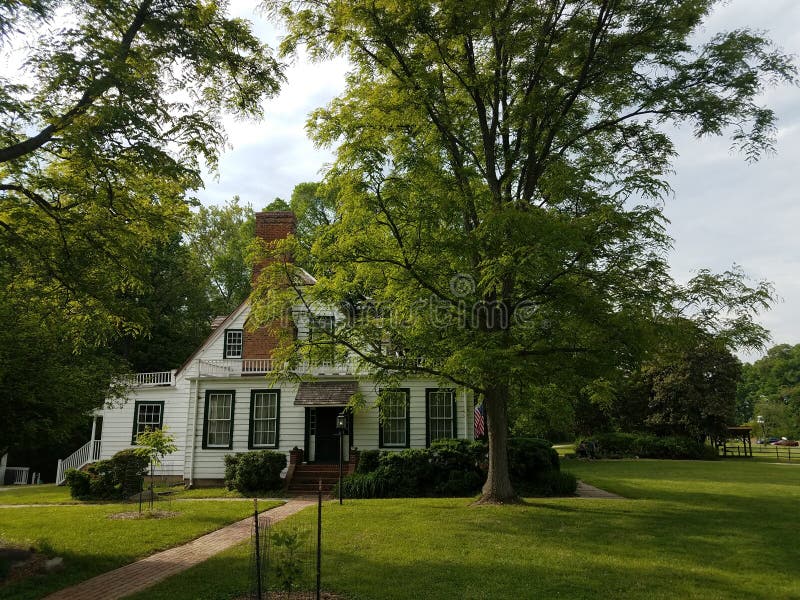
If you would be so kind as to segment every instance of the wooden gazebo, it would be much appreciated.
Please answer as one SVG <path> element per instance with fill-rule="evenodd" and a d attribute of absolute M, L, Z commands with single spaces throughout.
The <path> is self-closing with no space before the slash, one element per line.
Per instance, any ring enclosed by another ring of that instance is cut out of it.
<path fill-rule="evenodd" d="M 727 437 L 722 442 L 723 456 L 726 457 L 730 455 L 735 456 L 739 456 L 752 457 L 753 455 L 751 436 L 752 431 L 752 427 L 748 426 L 727 427 Z M 737 444 L 736 449 L 728 449 L 727 441 L 734 440 L 741 443 L 741 447 Z M 742 447 L 744 451 L 742 455 Z"/>

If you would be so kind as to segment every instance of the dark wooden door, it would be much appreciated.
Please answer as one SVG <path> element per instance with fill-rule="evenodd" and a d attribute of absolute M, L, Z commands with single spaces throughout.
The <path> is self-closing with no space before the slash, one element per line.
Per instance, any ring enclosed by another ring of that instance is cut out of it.
<path fill-rule="evenodd" d="M 339 437 L 336 427 L 337 416 L 342 411 L 343 407 L 316 407 L 315 462 L 320 463 L 334 463 L 338 462 L 339 454 Z"/>

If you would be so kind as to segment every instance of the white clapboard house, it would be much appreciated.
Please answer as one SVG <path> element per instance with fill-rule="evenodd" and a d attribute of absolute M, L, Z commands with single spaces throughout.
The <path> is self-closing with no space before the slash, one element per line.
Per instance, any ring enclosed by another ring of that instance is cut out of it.
<path fill-rule="evenodd" d="M 456 388 L 443 388 L 433 379 L 407 378 L 381 401 L 386 418 L 379 419 L 378 409 L 373 408 L 379 392 L 378 384 L 353 363 L 305 365 L 297 378 L 273 385 L 267 377 L 272 368 L 271 356 L 276 340 L 265 331 L 246 327 L 251 305 L 246 301 L 226 317 L 216 319 L 210 336 L 178 370 L 136 374 L 126 402 L 108 406 L 98 412 L 90 441 L 71 456 L 59 462 L 58 484 L 67 468 L 78 468 L 132 446 L 137 434 L 147 429 L 167 426 L 176 439 L 178 451 L 168 457 L 159 472 L 194 486 L 217 484 L 224 478 L 224 455 L 256 449 L 270 449 L 286 453 L 292 463 L 288 471 L 291 477 L 295 471 L 338 462 L 339 442 L 336 427 L 337 417 L 354 394 L 362 394 L 366 408 L 349 416 L 349 433 L 343 438 L 344 461 L 350 461 L 350 450 L 424 448 L 435 438 L 473 438 L 473 400 L 470 392 Z M 275 211 L 256 214 L 256 234 L 270 243 L 295 231 L 295 216 L 289 211 Z M 301 313 L 295 315 L 294 335 L 308 335 L 308 319 Z M 331 310 L 327 318 L 336 319 L 336 312 Z M 309 274 L 307 284 L 315 283 Z"/>

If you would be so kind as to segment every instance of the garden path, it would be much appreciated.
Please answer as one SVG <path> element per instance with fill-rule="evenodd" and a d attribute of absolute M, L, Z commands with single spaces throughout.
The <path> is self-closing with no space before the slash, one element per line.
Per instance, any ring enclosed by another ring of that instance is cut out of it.
<path fill-rule="evenodd" d="M 76 585 L 59 591 L 46 597 L 45 600 L 116 600 L 128 596 L 152 586 L 169 577 L 185 570 L 213 556 L 250 537 L 253 518 L 252 516 L 202 536 L 186 544 L 160 552 L 125 566 L 100 575 Z M 280 521 L 316 503 L 316 499 L 304 499 L 296 498 L 266 512 L 273 523 Z"/>
<path fill-rule="evenodd" d="M 576 495 L 581 498 L 604 499 L 624 499 L 623 497 L 587 484 L 582 481 L 578 481 L 576 492 Z"/>

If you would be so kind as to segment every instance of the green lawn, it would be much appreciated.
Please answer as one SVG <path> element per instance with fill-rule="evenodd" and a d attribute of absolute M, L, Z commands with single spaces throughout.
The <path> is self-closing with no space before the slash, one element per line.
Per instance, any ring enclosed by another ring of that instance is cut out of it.
<path fill-rule="evenodd" d="M 0 505 L 7 504 L 96 504 L 99 502 L 91 502 L 85 503 L 71 499 L 68 486 L 57 486 L 51 484 L 32 486 L 18 486 L 0 489 Z M 169 497 L 173 499 L 198 499 L 221 498 L 247 498 L 235 490 L 229 490 L 223 487 L 201 488 L 185 490 L 180 486 L 162 486 L 156 485 L 156 491 L 170 491 Z M 276 497 L 276 494 L 267 494 L 268 497 Z M 265 497 L 263 494 L 257 497 Z"/>
<path fill-rule="evenodd" d="M 346 501 L 343 507 L 328 502 L 324 508 L 324 587 L 353 599 L 423 598 L 427 599 L 476 598 L 665 599 L 800 598 L 797 574 L 800 563 L 798 503 L 800 496 L 800 466 L 740 461 L 705 462 L 633 460 L 629 461 L 567 461 L 564 466 L 588 482 L 626 496 L 627 500 L 531 499 L 523 506 L 473 507 L 468 499 L 441 499 Z M 134 598 L 140 600 L 231 599 L 246 590 L 250 549 L 241 545 Z M 286 523 L 313 520 L 314 516 L 308 509 Z"/>
<path fill-rule="evenodd" d="M 171 502 L 163 501 L 156 504 L 158 510 L 177 511 L 179 515 L 166 519 L 112 520 L 107 517 L 115 513 L 139 510 L 136 504 L 93 504 L 23 508 L 0 508 L 0 541 L 23 546 L 33 546 L 51 555 L 64 557 L 67 567 L 63 572 L 33 578 L 10 587 L 0 587 L 0 598 L 20 600 L 40 598 L 55 590 L 62 588 L 161 550 L 178 545 L 244 517 L 252 511 L 250 503 L 223 501 Z M 51 497 L 57 490 L 46 486 L 36 487 L 43 497 Z M 280 503 L 260 503 L 260 508 L 265 510 Z"/>
<path fill-rule="evenodd" d="M 73 503 L 77 502 L 70 497 L 69 488 L 65 486 L 57 486 L 53 484 L 46 484 L 42 485 L 5 487 L 0 491 L 0 504 L 52 504 Z"/>

